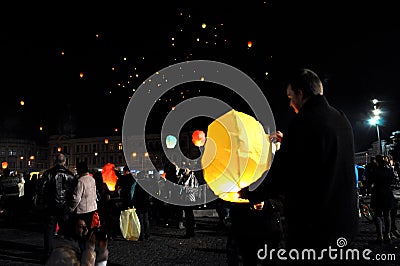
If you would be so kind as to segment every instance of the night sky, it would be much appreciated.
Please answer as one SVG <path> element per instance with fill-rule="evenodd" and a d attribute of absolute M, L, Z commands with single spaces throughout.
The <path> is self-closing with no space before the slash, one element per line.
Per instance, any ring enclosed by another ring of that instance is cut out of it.
<path fill-rule="evenodd" d="M 144 3 L 133 1 L 128 4 L 119 4 L 115 1 L 91 6 L 77 2 L 60 5 L 20 5 L 4 9 L 1 21 L 0 48 L 1 79 L 0 130 L 2 136 L 26 135 L 35 139 L 43 139 L 52 134 L 73 133 L 79 136 L 97 136 L 120 133 L 126 108 L 135 89 L 152 74 L 170 65 L 189 60 L 211 60 L 226 63 L 244 72 L 254 80 L 265 94 L 274 114 L 277 129 L 284 131 L 293 115 L 282 82 L 288 70 L 298 66 L 309 67 L 319 74 L 324 83 L 325 93 L 330 103 L 347 114 L 353 126 L 355 137 L 356 151 L 366 150 L 377 137 L 375 128 L 368 125 L 367 120 L 372 114 L 372 99 L 377 98 L 382 111 L 381 138 L 388 140 L 392 132 L 400 129 L 400 98 L 398 77 L 400 72 L 400 28 L 395 7 L 388 4 L 351 1 L 185 1 L 148 1 Z M 239 98 L 229 97 L 225 88 L 205 83 L 180 86 L 172 90 L 157 104 L 149 122 L 149 131 L 158 132 L 160 123 L 173 106 L 188 98 L 203 95 L 213 96 L 225 101 L 240 111 L 248 110 Z M 200 120 L 187 125 L 188 130 L 205 129 L 209 120 Z"/>

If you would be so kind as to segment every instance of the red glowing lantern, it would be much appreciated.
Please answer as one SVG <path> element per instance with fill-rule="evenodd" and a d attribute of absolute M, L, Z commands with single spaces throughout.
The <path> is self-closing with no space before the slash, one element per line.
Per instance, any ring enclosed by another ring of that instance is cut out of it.
<path fill-rule="evenodd" d="M 195 130 L 192 135 L 192 141 L 194 145 L 199 147 L 204 146 L 206 138 L 205 137 L 205 133 L 203 131 L 199 130 Z"/>
<path fill-rule="evenodd" d="M 115 165 L 111 163 L 107 163 L 107 164 L 103 166 L 102 171 L 103 182 L 106 183 L 110 191 L 114 191 L 115 190 L 115 186 L 118 179 L 118 178 L 115 172 Z"/>
<path fill-rule="evenodd" d="M 253 44 L 252 41 L 248 41 L 247 46 L 248 44 L 248 48 L 251 48 Z"/>
<path fill-rule="evenodd" d="M 6 169 L 8 166 L 8 162 L 4 162 L 6 161 L 2 162 L 2 169 Z"/>

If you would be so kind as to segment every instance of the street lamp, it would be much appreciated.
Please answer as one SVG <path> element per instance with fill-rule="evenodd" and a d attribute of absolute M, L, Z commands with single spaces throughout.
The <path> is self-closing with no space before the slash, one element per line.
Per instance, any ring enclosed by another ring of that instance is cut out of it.
<path fill-rule="evenodd" d="M 144 157 L 142 157 L 142 170 L 144 170 L 144 160 L 148 158 L 146 157 L 149 157 L 149 153 L 147 152 L 145 152 L 144 155 Z M 147 163 L 146 164 L 147 166 Z"/>
<path fill-rule="evenodd" d="M 379 125 L 381 110 L 377 108 L 376 104 L 379 102 L 377 99 L 373 99 L 372 102 L 374 104 L 374 108 L 372 111 L 374 115 L 375 116 L 369 119 L 369 123 L 370 125 L 374 125 L 376 126 L 378 142 L 379 147 L 378 151 L 380 155 L 382 152 L 381 142 L 380 137 Z"/>

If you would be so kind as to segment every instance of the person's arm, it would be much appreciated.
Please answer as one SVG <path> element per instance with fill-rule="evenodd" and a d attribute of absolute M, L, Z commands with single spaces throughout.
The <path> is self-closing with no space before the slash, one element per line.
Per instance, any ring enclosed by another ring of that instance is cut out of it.
<path fill-rule="evenodd" d="M 283 180 L 282 175 L 282 167 L 286 167 L 283 165 L 286 160 L 285 157 L 287 152 L 283 146 L 279 153 L 275 154 L 274 160 L 269 170 L 263 173 L 264 178 L 262 182 L 253 190 L 249 187 L 242 188 L 239 192 L 240 198 L 247 199 L 254 205 L 260 203 L 265 200 L 271 198 L 276 198 L 281 196 L 284 184 L 282 184 Z M 279 131 L 271 133 L 269 137 L 269 142 L 277 142 L 281 143 L 283 139 L 283 133 Z"/>
<path fill-rule="evenodd" d="M 85 245 L 85 249 L 82 252 L 81 262 L 81 266 L 95 266 L 96 256 L 95 246 L 96 242 L 96 236 L 94 233 L 94 231 L 91 231 L 88 237 Z"/>
<path fill-rule="evenodd" d="M 75 210 L 79 204 L 80 203 L 84 188 L 83 182 L 80 180 L 78 180 L 78 182 L 76 186 L 73 194 L 71 203 L 70 208 L 70 212 L 76 211 Z"/>

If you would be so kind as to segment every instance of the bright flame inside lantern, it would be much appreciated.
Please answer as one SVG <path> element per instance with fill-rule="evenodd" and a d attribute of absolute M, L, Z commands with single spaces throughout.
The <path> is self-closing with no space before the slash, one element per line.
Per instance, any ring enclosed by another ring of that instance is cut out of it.
<path fill-rule="evenodd" d="M 115 167 L 115 165 L 110 163 L 107 163 L 102 169 L 102 173 L 103 181 L 107 186 L 110 191 L 114 191 L 115 190 L 115 186 L 118 179 L 114 169 Z"/>
<path fill-rule="evenodd" d="M 192 135 L 192 141 L 194 145 L 199 147 L 204 146 L 206 138 L 205 137 L 205 133 L 203 131 L 199 130 L 195 130 Z"/>

